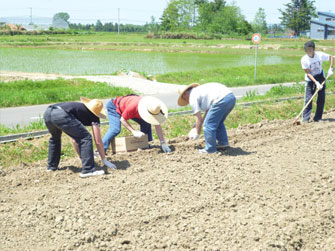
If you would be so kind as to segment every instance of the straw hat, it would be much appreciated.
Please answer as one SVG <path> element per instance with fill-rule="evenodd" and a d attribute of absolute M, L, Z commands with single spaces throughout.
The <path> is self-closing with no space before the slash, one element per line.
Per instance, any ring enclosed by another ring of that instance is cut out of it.
<path fill-rule="evenodd" d="M 103 118 L 101 119 L 106 119 L 106 114 L 103 108 L 103 103 L 101 100 L 97 99 L 91 99 L 93 100 L 84 97 L 80 97 L 81 101 L 92 113 L 98 117 Z"/>
<path fill-rule="evenodd" d="M 138 105 L 138 110 L 139 114 L 143 120 L 144 120 L 148 123 L 154 125 L 159 125 L 163 123 L 168 117 L 168 110 L 165 104 L 160 100 L 154 97 L 147 96 L 141 98 Z"/>
<path fill-rule="evenodd" d="M 178 103 L 179 106 L 184 106 L 188 105 L 188 102 L 184 99 L 182 97 L 183 95 L 188 89 L 199 86 L 199 84 L 195 83 L 193 83 L 187 86 L 181 86 L 178 91 L 179 94 Z"/>

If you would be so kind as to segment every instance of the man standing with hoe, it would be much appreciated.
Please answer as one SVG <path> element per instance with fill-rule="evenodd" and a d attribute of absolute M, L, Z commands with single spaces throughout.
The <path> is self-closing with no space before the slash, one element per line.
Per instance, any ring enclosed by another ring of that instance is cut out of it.
<path fill-rule="evenodd" d="M 316 112 L 313 119 L 314 122 L 319 122 L 322 118 L 324 108 L 325 98 L 325 92 L 326 86 L 324 73 L 322 67 L 322 62 L 330 60 L 330 67 L 327 74 L 327 78 L 333 75 L 333 66 L 334 60 L 333 56 L 327 54 L 319 51 L 315 51 L 315 45 L 313 41 L 309 41 L 304 44 L 304 48 L 306 53 L 301 60 L 302 69 L 304 69 L 305 73 L 306 88 L 305 89 L 305 101 L 304 105 L 307 105 L 310 100 L 318 89 L 317 107 Z M 303 113 L 303 122 L 309 122 L 311 114 L 312 108 L 312 101 L 304 110 Z"/>

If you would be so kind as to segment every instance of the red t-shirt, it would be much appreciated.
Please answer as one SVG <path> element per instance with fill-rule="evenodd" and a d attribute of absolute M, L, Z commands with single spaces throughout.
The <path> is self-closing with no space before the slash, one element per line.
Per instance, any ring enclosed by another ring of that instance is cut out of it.
<path fill-rule="evenodd" d="M 114 99 L 114 103 L 117 109 L 115 110 L 126 120 L 127 120 L 135 118 L 141 118 L 138 112 L 138 104 L 140 100 L 143 97 L 137 96 L 127 96 L 123 97 L 116 97 L 118 98 Z"/>

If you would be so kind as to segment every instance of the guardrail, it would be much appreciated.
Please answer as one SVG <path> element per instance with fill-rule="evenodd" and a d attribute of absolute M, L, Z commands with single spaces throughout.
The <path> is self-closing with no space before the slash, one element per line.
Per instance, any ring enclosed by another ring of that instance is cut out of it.
<path fill-rule="evenodd" d="M 28 139 L 37 138 L 48 134 L 49 133 L 46 129 L 42 131 L 32 132 L 17 134 L 5 136 L 0 136 L 0 143 L 5 143 L 14 142 L 22 138 L 24 139 Z M 249 102 L 237 104 L 237 106 L 241 106 L 246 107 L 253 105 L 267 103 L 271 102 L 269 101 L 265 100 L 263 101 Z M 300 97 L 281 98 L 273 100 L 270 101 L 272 102 L 276 102 L 276 103 L 285 101 L 290 100 L 304 99 L 304 96 L 298 96 Z M 187 114 L 191 114 L 192 113 L 191 109 L 186 111 L 182 111 L 169 113 L 169 116 L 174 116 Z M 107 125 L 110 123 L 108 122 L 102 122 L 101 125 Z M 335 92 L 331 92 L 329 93 L 325 93 L 328 94 L 335 94 Z"/>

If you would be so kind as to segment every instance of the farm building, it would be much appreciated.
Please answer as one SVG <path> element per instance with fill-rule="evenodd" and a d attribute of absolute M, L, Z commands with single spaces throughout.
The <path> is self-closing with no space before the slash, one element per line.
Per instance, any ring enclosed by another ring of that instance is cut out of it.
<path fill-rule="evenodd" d="M 335 13 L 329 12 L 318 12 L 318 19 L 311 20 L 310 37 L 313 39 L 335 39 Z"/>

